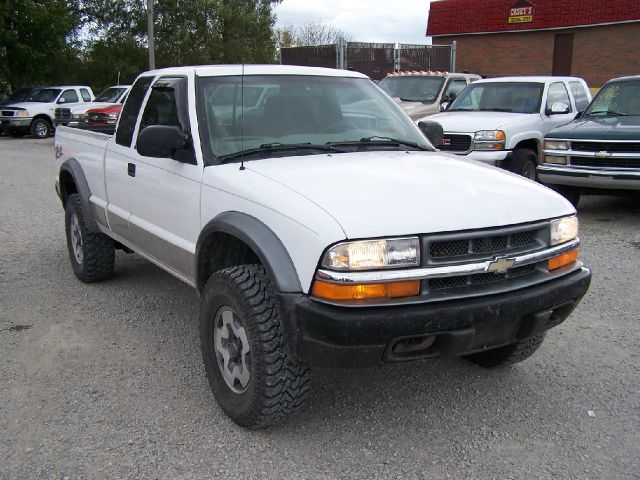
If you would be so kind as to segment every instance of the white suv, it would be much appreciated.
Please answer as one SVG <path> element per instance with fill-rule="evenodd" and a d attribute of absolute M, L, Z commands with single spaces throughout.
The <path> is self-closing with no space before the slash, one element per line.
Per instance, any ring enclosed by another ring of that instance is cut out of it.
<path fill-rule="evenodd" d="M 33 138 L 45 138 L 49 136 L 53 129 L 54 110 L 61 105 L 75 106 L 92 102 L 94 98 L 91 88 L 87 86 L 58 86 L 39 89 L 35 94 L 26 101 L 5 106 L 0 111 L 0 120 L 2 127 L 6 128 L 13 137 L 21 137 L 29 132 Z"/>
<path fill-rule="evenodd" d="M 553 128 L 571 122 L 579 112 L 584 111 L 591 100 L 591 95 L 584 80 L 574 77 L 560 77 L 548 76 L 526 77 L 496 78 L 474 82 L 465 88 L 446 111 L 427 118 L 441 124 L 444 131 L 442 143 L 436 147 L 441 150 L 502 167 L 531 179 L 536 179 L 536 168 L 541 157 L 544 136 Z"/>

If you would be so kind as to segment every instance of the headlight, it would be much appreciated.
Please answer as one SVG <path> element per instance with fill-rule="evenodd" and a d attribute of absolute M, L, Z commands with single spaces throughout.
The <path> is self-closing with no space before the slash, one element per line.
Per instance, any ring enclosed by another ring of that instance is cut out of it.
<path fill-rule="evenodd" d="M 30 116 L 28 111 L 17 111 L 15 115 L 15 116 L 28 117 Z"/>
<path fill-rule="evenodd" d="M 503 150 L 504 148 L 506 137 L 504 131 L 499 130 L 493 131 L 486 130 L 475 132 L 473 148 L 475 150 Z"/>
<path fill-rule="evenodd" d="M 79 114 L 72 114 L 72 118 L 75 119 L 81 120 L 85 118 L 86 115 L 83 113 Z"/>
<path fill-rule="evenodd" d="M 420 261 L 419 241 L 417 237 L 388 239 L 347 242 L 336 245 L 327 251 L 321 263 L 322 267 L 335 270 L 364 270 L 418 266 Z"/>
<path fill-rule="evenodd" d="M 493 142 L 500 141 L 504 141 L 506 137 L 504 131 L 498 130 L 494 131 L 484 130 L 475 132 L 474 139 L 476 141 L 488 141 Z"/>
<path fill-rule="evenodd" d="M 544 149 L 551 150 L 569 150 L 569 143 L 566 141 L 544 140 Z"/>
<path fill-rule="evenodd" d="M 118 113 L 112 112 L 113 113 L 109 113 L 108 118 L 114 120 L 116 120 L 118 117 Z"/>
<path fill-rule="evenodd" d="M 557 245 L 572 240 L 578 236 L 578 219 L 574 214 L 573 216 L 566 217 L 554 220 L 551 221 L 551 245 Z"/>

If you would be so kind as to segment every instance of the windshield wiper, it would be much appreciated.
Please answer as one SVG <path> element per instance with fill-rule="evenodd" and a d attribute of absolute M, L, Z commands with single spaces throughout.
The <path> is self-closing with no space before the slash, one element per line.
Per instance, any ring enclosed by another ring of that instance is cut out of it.
<path fill-rule="evenodd" d="M 367 145 L 376 146 L 393 144 L 406 146 L 420 150 L 431 151 L 428 147 L 424 146 L 412 141 L 397 139 L 389 137 L 374 135 L 375 136 L 364 137 L 357 141 L 346 141 L 330 142 L 326 145 L 336 146 L 334 145 L 356 145 L 360 146 Z"/>
<path fill-rule="evenodd" d="M 418 99 L 406 98 L 398 97 L 401 101 L 410 102 L 424 102 L 427 100 L 422 99 Z"/>
<path fill-rule="evenodd" d="M 219 156 L 218 159 L 221 163 L 244 156 L 258 153 L 286 151 L 305 150 L 327 151 L 334 152 L 339 152 L 342 151 L 330 145 L 326 144 L 296 143 L 288 144 L 277 142 L 272 143 L 265 143 L 256 148 L 247 149 L 225 155 Z"/>
<path fill-rule="evenodd" d="M 446 111 L 475 111 L 477 110 L 466 108 L 451 108 Z"/>
<path fill-rule="evenodd" d="M 483 108 L 482 111 L 489 111 L 506 112 L 512 112 L 512 109 L 504 108 Z"/>

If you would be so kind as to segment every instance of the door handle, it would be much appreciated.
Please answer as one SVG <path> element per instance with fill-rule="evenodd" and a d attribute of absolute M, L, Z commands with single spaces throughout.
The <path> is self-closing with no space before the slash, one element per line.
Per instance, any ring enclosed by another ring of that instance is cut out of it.
<path fill-rule="evenodd" d="M 127 174 L 132 177 L 135 177 L 136 175 L 136 165 L 132 163 L 128 163 L 127 168 Z"/>

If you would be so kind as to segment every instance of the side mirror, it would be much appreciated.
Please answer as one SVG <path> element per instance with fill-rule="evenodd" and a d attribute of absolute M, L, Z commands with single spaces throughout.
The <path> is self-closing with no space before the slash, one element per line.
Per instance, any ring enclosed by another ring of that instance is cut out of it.
<path fill-rule="evenodd" d="M 63 97 L 62 97 L 58 99 L 56 103 L 61 104 L 62 104 L 66 103 L 66 99 Z"/>
<path fill-rule="evenodd" d="M 554 102 L 551 106 L 551 108 L 547 110 L 547 115 L 561 114 L 565 114 L 570 112 L 570 106 L 563 102 Z"/>
<path fill-rule="evenodd" d="M 446 101 L 445 101 L 440 104 L 440 111 L 445 111 L 449 108 L 450 104 Z"/>
<path fill-rule="evenodd" d="M 436 147 L 442 144 L 444 134 L 442 125 L 437 122 L 433 121 L 419 121 L 418 126 L 421 131 L 434 147 Z"/>
<path fill-rule="evenodd" d="M 188 150 L 190 142 L 190 136 L 177 126 L 155 125 L 144 127 L 138 137 L 136 148 L 140 155 L 145 156 L 159 158 L 170 158 L 185 163 L 196 163 L 192 155 L 185 155 Z"/>

